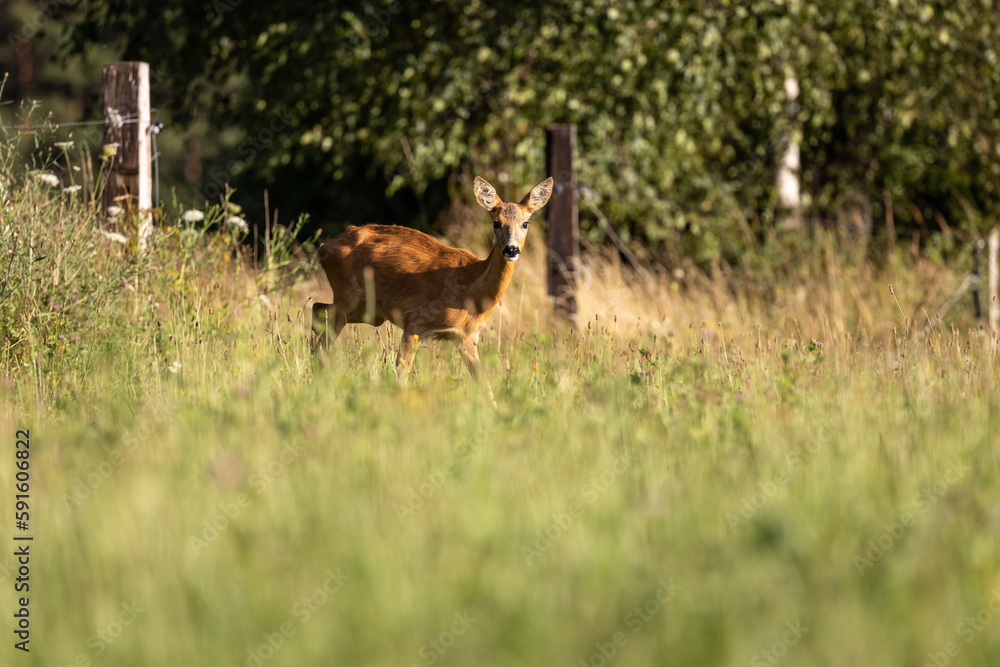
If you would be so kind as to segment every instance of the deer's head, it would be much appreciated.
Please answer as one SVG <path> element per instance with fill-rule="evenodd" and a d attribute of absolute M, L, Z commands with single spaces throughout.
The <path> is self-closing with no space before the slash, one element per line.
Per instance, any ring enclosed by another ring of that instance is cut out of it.
<path fill-rule="evenodd" d="M 506 203 L 501 200 L 492 185 L 477 175 L 474 182 L 474 191 L 478 203 L 489 212 L 493 222 L 495 237 L 495 244 L 507 261 L 513 262 L 518 260 L 526 237 L 530 215 L 548 202 L 553 189 L 553 179 L 549 178 L 532 188 L 519 203 Z"/>

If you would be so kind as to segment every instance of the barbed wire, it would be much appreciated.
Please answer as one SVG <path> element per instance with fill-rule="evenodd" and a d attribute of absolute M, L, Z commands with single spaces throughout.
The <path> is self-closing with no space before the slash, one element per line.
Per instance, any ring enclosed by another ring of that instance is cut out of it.
<path fill-rule="evenodd" d="M 35 131 L 46 129 L 56 130 L 66 127 L 74 127 L 107 125 L 112 124 L 118 126 L 137 123 L 141 121 L 138 114 L 130 114 L 123 117 L 114 116 L 105 118 L 100 120 L 64 122 L 49 122 L 37 124 L 23 124 L 7 125 L 0 123 L 0 129 L 6 130 L 7 129 Z M 151 117 L 158 115 L 158 109 L 150 109 Z"/>
<path fill-rule="evenodd" d="M 50 129 L 59 129 L 63 127 L 74 127 L 96 125 L 104 125 L 112 122 L 111 119 L 96 121 L 84 121 L 61 123 L 52 123 L 33 125 L 0 125 L 0 128 L 5 129 L 27 130 Z M 128 124 L 138 122 L 138 118 L 134 119 L 118 121 L 122 124 Z"/>
<path fill-rule="evenodd" d="M 56 130 L 66 127 L 113 125 L 119 127 L 140 122 L 139 114 L 127 114 L 123 117 L 116 115 L 99 120 L 85 121 L 76 121 L 61 123 L 50 122 L 39 124 L 24 124 L 8 125 L 0 124 L 0 130 L 14 129 L 14 130 L 34 132 L 47 129 Z M 150 137 L 152 145 L 151 158 L 153 173 L 155 206 L 159 206 L 159 154 L 156 143 L 156 135 L 163 129 L 164 125 L 158 118 L 160 111 L 156 108 L 150 108 L 151 121 L 145 131 Z"/>

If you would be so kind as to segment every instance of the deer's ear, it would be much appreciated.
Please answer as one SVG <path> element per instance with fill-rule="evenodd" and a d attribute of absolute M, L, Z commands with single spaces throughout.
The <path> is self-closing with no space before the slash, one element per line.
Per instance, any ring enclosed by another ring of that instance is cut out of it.
<path fill-rule="evenodd" d="M 492 211 L 494 208 L 502 203 L 495 190 L 487 181 L 476 175 L 474 182 L 474 191 L 477 202 L 488 211 Z"/>
<path fill-rule="evenodd" d="M 552 193 L 554 184 L 553 180 L 551 177 L 537 185 L 522 199 L 521 205 L 525 207 L 529 214 L 544 206 L 548 201 Z"/>

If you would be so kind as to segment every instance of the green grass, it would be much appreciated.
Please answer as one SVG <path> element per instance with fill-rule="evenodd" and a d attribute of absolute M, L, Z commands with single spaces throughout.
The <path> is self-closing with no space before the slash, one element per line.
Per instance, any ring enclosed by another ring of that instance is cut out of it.
<path fill-rule="evenodd" d="M 6 664 L 45 665 L 770 665 L 992 665 L 1000 651 L 1000 564 L 998 360 L 989 338 L 930 319 L 923 329 L 906 320 L 892 300 L 852 303 L 860 284 L 848 278 L 808 291 L 844 314 L 831 320 L 810 300 L 798 322 L 775 315 L 779 306 L 756 300 L 735 312 L 720 294 L 675 293 L 671 319 L 636 326 L 586 317 L 576 330 L 548 323 L 545 303 L 526 287 L 530 268 L 517 275 L 510 299 L 522 299 L 483 336 L 484 371 L 498 399 L 495 411 L 449 345 L 422 345 L 409 384 L 396 382 L 391 363 L 399 332 L 358 327 L 347 330 L 324 366 L 308 353 L 302 289 L 272 289 L 268 308 L 257 295 L 266 281 L 231 257 L 233 244 L 210 233 L 188 245 L 173 231 L 156 236 L 153 253 L 142 261 L 90 231 L 100 224 L 85 209 L 71 208 L 62 218 L 87 229 L 54 281 L 52 260 L 24 264 L 20 291 L 7 297 L 0 430 L 7 442 L 0 477 L 4 508 L 13 500 L 15 430 L 31 432 L 31 653 L 13 650 L 13 518 L 6 514 L 0 563 Z M 54 247 L 59 224 L 23 203 L 18 224 L 38 235 L 36 247 Z M 917 269 L 891 276 L 903 305 L 919 302 Z M 116 290 L 100 287 L 117 266 Z M 868 330 L 857 311 L 881 325 Z M 604 303 L 605 312 L 634 305 Z"/>
<path fill-rule="evenodd" d="M 494 411 L 447 346 L 422 348 L 415 376 L 405 388 L 392 378 L 378 340 L 346 335 L 329 367 L 315 368 L 301 337 L 281 348 L 266 319 L 250 306 L 225 343 L 210 332 L 179 349 L 179 371 L 126 372 L 111 357 L 95 360 L 71 399 L 5 417 L 4 432 L 31 427 L 35 535 L 32 607 L 36 642 L 27 664 L 67 664 L 81 654 L 99 664 L 253 664 L 249 653 L 287 630 L 272 664 L 493 664 L 601 664 L 601 647 L 622 664 L 746 664 L 784 637 L 787 621 L 809 627 L 784 658 L 791 664 L 920 664 L 955 639 L 963 664 L 989 664 L 999 647 L 995 632 L 956 635 L 956 626 L 985 607 L 1000 584 L 998 572 L 997 397 L 993 359 L 940 335 L 914 344 L 901 360 L 884 348 L 829 340 L 817 356 L 777 339 L 771 352 L 752 353 L 749 336 L 731 332 L 730 359 L 695 335 L 631 341 L 635 354 L 609 334 L 527 334 L 487 360 L 500 408 Z M 114 633 L 121 604 L 134 602 L 144 610 L 99 656 L 102 628 Z M 449 642 L 455 612 L 476 619 L 440 655 L 428 641 Z M 654 599 L 663 582 L 678 586 L 663 607 Z M 341 576 L 335 593 L 322 591 L 331 574 Z M 12 467 L 5 464 L 1 486 L 12 489 Z"/>

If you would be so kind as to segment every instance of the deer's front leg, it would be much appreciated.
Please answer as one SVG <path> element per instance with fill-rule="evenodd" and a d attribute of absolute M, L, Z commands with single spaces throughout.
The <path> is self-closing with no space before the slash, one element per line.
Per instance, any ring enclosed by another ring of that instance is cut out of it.
<path fill-rule="evenodd" d="M 467 339 L 459 343 L 459 349 L 474 380 L 480 380 L 480 375 L 478 369 L 479 365 L 478 342 L 478 336 L 476 337 Z M 489 398 L 493 406 L 497 406 L 492 389 L 488 380 L 483 377 Z"/>
<path fill-rule="evenodd" d="M 346 324 L 346 314 L 337 309 L 334 304 L 317 303 L 312 303 L 312 316 L 311 327 L 313 334 L 313 352 L 319 352 L 327 350 L 331 342 L 337 339 Z"/>

